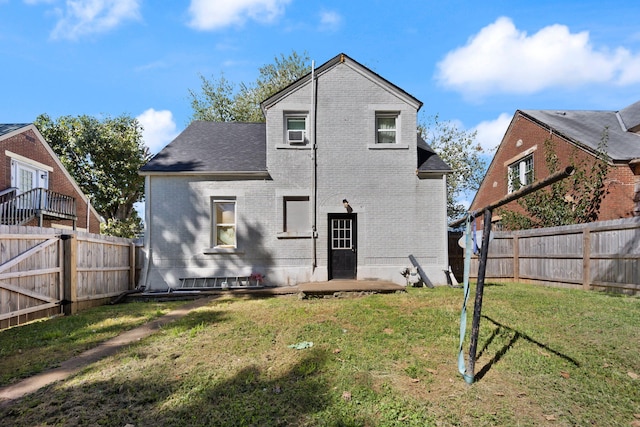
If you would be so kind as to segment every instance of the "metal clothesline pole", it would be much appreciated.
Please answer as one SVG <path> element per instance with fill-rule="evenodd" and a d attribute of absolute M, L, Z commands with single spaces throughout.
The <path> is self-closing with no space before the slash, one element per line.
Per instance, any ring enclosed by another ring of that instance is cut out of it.
<path fill-rule="evenodd" d="M 473 380 L 474 375 L 481 314 L 485 276 L 486 274 L 486 265 L 488 256 L 491 227 L 492 210 L 554 183 L 572 175 L 575 170 L 571 165 L 563 170 L 555 173 L 543 180 L 522 188 L 498 201 L 490 204 L 478 211 L 471 212 L 464 218 L 448 223 L 451 228 L 461 225 L 468 219 L 471 220 L 483 214 L 483 232 L 478 271 L 472 328 L 470 339 L 469 360 L 468 366 L 465 373 Z"/>

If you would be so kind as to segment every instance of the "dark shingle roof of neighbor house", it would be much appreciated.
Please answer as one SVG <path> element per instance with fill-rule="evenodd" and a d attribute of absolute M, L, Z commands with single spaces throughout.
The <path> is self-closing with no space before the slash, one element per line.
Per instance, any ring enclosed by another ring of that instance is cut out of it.
<path fill-rule="evenodd" d="M 608 133 L 608 139 L 606 150 L 613 161 L 629 161 L 640 157 L 640 135 L 628 130 L 637 128 L 640 124 L 640 102 L 637 102 L 619 111 L 569 110 L 565 111 L 547 110 L 521 110 L 522 113 L 563 136 L 594 151 L 596 150 L 606 128 Z"/>
<path fill-rule="evenodd" d="M 22 123 L 24 124 L 0 124 L 0 136 L 2 136 L 12 132 L 19 129 L 30 125 L 31 124 L 26 124 Z"/>
<path fill-rule="evenodd" d="M 266 172 L 266 128 L 265 123 L 248 123 L 226 122 L 194 121 L 176 138 L 141 168 L 141 172 Z"/>

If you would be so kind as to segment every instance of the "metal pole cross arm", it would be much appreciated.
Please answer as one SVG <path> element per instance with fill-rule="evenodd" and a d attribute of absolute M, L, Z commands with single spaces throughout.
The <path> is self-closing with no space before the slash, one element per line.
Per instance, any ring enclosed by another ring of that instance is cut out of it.
<path fill-rule="evenodd" d="M 492 210 L 522 197 L 570 176 L 575 172 L 575 168 L 573 166 L 569 166 L 562 170 L 557 172 L 540 181 L 538 181 L 530 185 L 525 186 L 514 192 L 509 194 L 503 198 L 486 206 L 481 209 L 469 213 L 472 219 L 482 215 L 485 210 Z M 454 228 L 466 222 L 467 216 L 464 217 L 449 223 L 449 227 Z"/>

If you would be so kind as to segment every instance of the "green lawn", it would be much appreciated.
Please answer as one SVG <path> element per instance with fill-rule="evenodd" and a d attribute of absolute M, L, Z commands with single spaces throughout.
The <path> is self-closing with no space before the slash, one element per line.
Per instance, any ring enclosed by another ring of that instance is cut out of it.
<path fill-rule="evenodd" d="M 84 311 L 76 315 L 36 321 L 29 324 L 0 331 L 0 386 L 11 384 L 22 378 L 35 374 L 56 366 L 61 362 L 70 358 L 126 331 L 166 314 L 172 309 L 183 303 L 175 302 L 161 304 L 139 303 L 103 306 Z"/>
<path fill-rule="evenodd" d="M 116 355 L 91 366 L 69 380 L 45 388 L 0 411 L 3 426 L 59 425 L 154 426 L 162 425 L 209 426 L 415 426 L 435 425 L 496 426 L 640 425 L 640 299 L 519 284 L 486 285 L 476 368 L 477 382 L 468 386 L 457 372 L 457 353 L 462 290 L 449 288 L 411 288 L 405 293 L 346 298 L 298 299 L 294 296 L 259 299 L 230 296 L 212 300 L 209 304 Z M 24 329 L 34 342 L 51 343 L 77 331 L 81 335 L 94 326 L 79 321 L 74 330 L 50 337 L 65 317 L 0 332 L 2 360 L 16 356 L 15 341 Z M 100 307 L 105 312 L 118 310 L 116 317 L 123 317 L 129 307 L 138 311 L 140 304 Z M 20 354 L 39 353 L 38 343 Z M 13 378 L 1 363 L 3 378 Z M 153 313 L 166 309 L 150 303 Z M 91 316 L 92 310 L 73 317 Z M 23 363 L 30 366 L 32 359 L 25 357 Z M 289 346 L 304 343 L 299 350 Z"/>

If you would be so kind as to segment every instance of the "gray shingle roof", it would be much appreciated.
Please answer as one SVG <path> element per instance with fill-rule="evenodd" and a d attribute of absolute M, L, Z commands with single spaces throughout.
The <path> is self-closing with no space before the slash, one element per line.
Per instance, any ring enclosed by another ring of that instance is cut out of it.
<path fill-rule="evenodd" d="M 452 172 L 451 167 L 442 160 L 435 152 L 424 140 L 419 134 L 417 146 L 418 148 L 418 171 L 423 172 Z"/>
<path fill-rule="evenodd" d="M 566 111 L 542 110 L 521 110 L 522 113 L 563 136 L 592 150 L 596 151 L 606 127 L 608 134 L 608 140 L 606 150 L 613 161 L 629 161 L 640 157 L 640 135 L 627 131 L 640 125 L 640 101 L 619 111 L 570 110 Z"/>
<path fill-rule="evenodd" d="M 246 172 L 266 172 L 266 127 L 264 123 L 247 123 L 195 121 L 188 126 L 181 134 L 150 160 L 146 165 L 141 168 L 141 172 Z M 446 164 L 422 138 L 418 135 L 418 171 L 423 172 L 450 172 L 451 168 Z"/>
<path fill-rule="evenodd" d="M 264 123 L 242 123 L 198 121 L 194 121 L 176 138 L 141 168 L 141 172 L 266 172 L 266 128 Z"/>
<path fill-rule="evenodd" d="M 626 129 L 637 129 L 640 125 L 640 101 L 639 101 L 625 108 L 619 112 L 622 121 Z"/>
<path fill-rule="evenodd" d="M 19 129 L 31 125 L 29 124 L 21 123 L 23 124 L 0 124 L 0 136 L 2 136 L 12 132 Z"/>

